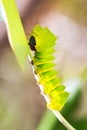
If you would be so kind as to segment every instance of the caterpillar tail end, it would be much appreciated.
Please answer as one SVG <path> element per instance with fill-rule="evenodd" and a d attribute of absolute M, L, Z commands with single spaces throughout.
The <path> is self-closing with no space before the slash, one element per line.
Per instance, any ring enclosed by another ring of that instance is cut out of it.
<path fill-rule="evenodd" d="M 50 103 L 45 104 L 48 106 L 46 107 L 52 110 L 55 110 L 60 111 L 64 106 L 69 96 L 69 93 L 67 92 L 62 92 L 64 93 L 57 94 L 59 95 L 55 98 L 50 99 Z"/>

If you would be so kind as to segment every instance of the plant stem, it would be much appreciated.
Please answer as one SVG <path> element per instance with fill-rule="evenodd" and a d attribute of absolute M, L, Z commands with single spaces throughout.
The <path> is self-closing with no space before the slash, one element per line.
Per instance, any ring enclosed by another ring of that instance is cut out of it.
<path fill-rule="evenodd" d="M 69 130 L 77 130 L 65 119 L 59 111 L 53 110 L 52 111 L 54 114 L 65 127 Z"/>

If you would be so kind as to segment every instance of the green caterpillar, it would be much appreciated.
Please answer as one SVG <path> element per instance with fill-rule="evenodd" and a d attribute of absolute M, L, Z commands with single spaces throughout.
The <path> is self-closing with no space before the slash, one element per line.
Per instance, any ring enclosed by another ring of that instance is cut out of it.
<path fill-rule="evenodd" d="M 45 98 L 46 96 L 48 100 L 47 105 L 47 107 L 53 110 L 61 110 L 64 105 L 68 97 L 69 93 L 64 91 L 65 90 L 65 86 L 61 84 L 61 79 L 57 77 L 57 72 L 58 71 L 54 70 L 55 64 L 53 62 L 54 58 L 53 54 L 55 51 L 53 47 L 54 47 L 56 39 L 57 39 L 53 33 L 47 28 L 43 28 L 39 25 L 36 25 L 30 36 L 29 41 L 29 43 L 28 43 L 32 51 L 34 51 L 32 61 L 34 73 L 37 80 L 41 89 L 42 95 L 44 95 Z"/>

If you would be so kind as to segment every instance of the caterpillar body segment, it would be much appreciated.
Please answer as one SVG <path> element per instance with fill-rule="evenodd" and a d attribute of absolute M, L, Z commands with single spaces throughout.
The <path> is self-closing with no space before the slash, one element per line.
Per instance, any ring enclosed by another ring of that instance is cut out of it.
<path fill-rule="evenodd" d="M 47 107 L 54 110 L 61 110 L 64 105 L 68 97 L 69 93 L 64 91 L 65 90 L 65 86 L 62 85 L 61 79 L 57 77 L 57 72 L 58 71 L 54 70 L 55 64 L 53 62 L 54 58 L 53 54 L 55 51 L 53 47 L 54 47 L 56 39 L 55 35 L 47 28 L 42 28 L 41 26 L 37 25 L 34 29 L 31 35 L 30 34 L 29 45 L 32 51 L 34 51 L 33 60 L 32 58 L 33 64 L 33 69 L 38 78 L 38 82 L 43 88 L 42 94 L 47 96 L 49 100 L 49 103 L 47 103 Z"/>
<path fill-rule="evenodd" d="M 44 74 L 46 75 L 45 71 L 46 72 L 50 72 L 48 71 L 52 70 L 52 68 L 56 65 L 53 63 L 47 63 L 45 64 L 41 65 L 43 64 L 37 65 L 39 66 L 34 68 L 36 68 L 36 72 L 39 74 L 45 73 Z M 44 78 L 45 78 L 45 77 L 44 76 Z"/>
<path fill-rule="evenodd" d="M 36 57 L 39 58 L 43 58 L 47 57 L 51 54 L 55 52 L 54 48 L 51 48 L 46 51 L 45 49 L 45 53 L 43 52 L 44 53 L 39 52 L 35 52 Z"/>
<path fill-rule="evenodd" d="M 40 65 L 44 64 L 51 63 L 51 62 L 54 58 L 54 56 L 51 56 L 43 58 L 38 58 L 34 56 L 33 59 L 34 66 L 35 65 Z M 49 57 L 49 61 L 48 59 Z"/>

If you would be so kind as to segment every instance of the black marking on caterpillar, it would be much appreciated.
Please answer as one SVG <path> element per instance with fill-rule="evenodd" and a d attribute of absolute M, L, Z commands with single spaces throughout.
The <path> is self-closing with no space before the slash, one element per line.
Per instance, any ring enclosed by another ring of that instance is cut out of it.
<path fill-rule="evenodd" d="M 32 65 L 34 65 L 33 60 L 31 62 Z"/>
<path fill-rule="evenodd" d="M 30 47 L 32 51 L 36 51 L 35 47 L 36 43 L 36 41 L 34 37 L 32 36 L 31 36 L 28 44 L 29 44 Z"/>

